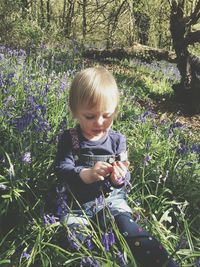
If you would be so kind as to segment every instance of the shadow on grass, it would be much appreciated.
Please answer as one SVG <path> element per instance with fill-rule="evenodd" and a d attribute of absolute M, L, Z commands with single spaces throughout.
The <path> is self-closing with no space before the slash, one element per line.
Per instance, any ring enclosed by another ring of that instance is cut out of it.
<path fill-rule="evenodd" d="M 132 88 L 132 92 L 136 97 L 140 103 L 143 103 L 143 105 L 148 107 L 151 102 L 153 108 L 158 112 L 164 113 L 168 113 L 168 112 L 190 117 L 194 115 L 200 114 L 200 104 L 199 97 L 194 97 L 188 96 L 180 90 L 178 95 L 173 88 L 177 88 L 178 84 L 172 84 L 172 92 L 158 92 L 154 91 L 149 87 L 147 85 L 141 78 L 138 73 L 135 76 L 134 71 L 135 71 L 133 67 L 126 66 L 125 70 L 123 64 L 121 69 L 125 71 L 116 73 L 116 77 L 119 84 L 124 84 L 128 88 Z M 114 70 L 115 68 L 116 62 L 112 63 Z M 119 67 L 120 62 L 117 66 Z M 131 93 L 129 90 L 129 94 Z"/>

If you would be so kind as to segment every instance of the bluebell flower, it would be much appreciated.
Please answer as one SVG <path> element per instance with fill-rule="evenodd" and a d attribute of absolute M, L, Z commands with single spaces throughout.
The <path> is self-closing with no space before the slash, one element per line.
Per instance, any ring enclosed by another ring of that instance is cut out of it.
<path fill-rule="evenodd" d="M 19 56 L 26 56 L 27 55 L 25 50 L 24 49 L 20 49 L 18 53 Z"/>
<path fill-rule="evenodd" d="M 68 210 L 67 199 L 66 190 L 67 190 L 65 186 L 61 185 L 62 186 L 58 186 L 56 187 L 57 197 L 57 202 L 56 200 L 57 208 L 57 216 L 62 216 L 67 214 Z"/>
<path fill-rule="evenodd" d="M 50 86 L 50 84 L 46 84 L 45 87 L 45 93 L 46 95 L 49 90 Z"/>
<path fill-rule="evenodd" d="M 30 113 L 25 113 L 22 117 L 18 118 L 12 120 L 11 123 L 14 124 L 19 131 L 22 132 L 30 125 L 33 123 L 34 119 L 34 115 Z"/>
<path fill-rule="evenodd" d="M 109 235 L 108 233 L 104 233 L 102 239 L 102 243 L 106 251 L 109 251 L 110 250 L 110 246 Z"/>
<path fill-rule="evenodd" d="M 197 257 L 196 260 L 196 267 L 200 267 L 200 257 Z"/>
<path fill-rule="evenodd" d="M 200 148 L 199 148 L 198 144 L 193 144 L 191 150 L 193 151 L 191 152 L 199 153 L 200 152 Z"/>
<path fill-rule="evenodd" d="M 57 205 L 57 209 L 56 213 L 58 217 L 59 215 L 59 217 L 67 214 L 68 210 L 67 199 L 67 197 L 63 196 L 58 196 Z"/>
<path fill-rule="evenodd" d="M 32 161 L 31 156 L 31 152 L 26 152 L 22 157 L 22 161 L 28 164 L 31 164 Z"/>
<path fill-rule="evenodd" d="M 183 126 L 183 124 L 179 122 L 175 122 L 171 124 L 170 127 L 172 129 L 178 128 L 182 128 Z"/>
<path fill-rule="evenodd" d="M 92 240 L 92 236 L 87 236 L 86 240 L 85 238 L 85 243 L 87 247 L 90 251 L 94 249 L 94 245 Z"/>
<path fill-rule="evenodd" d="M 98 261 L 91 257 L 84 257 L 81 262 L 80 266 L 83 267 L 83 266 L 92 267 L 99 267 L 100 265 Z"/>
<path fill-rule="evenodd" d="M 102 243 L 106 251 L 109 251 L 111 246 L 114 244 L 115 244 L 115 237 L 113 232 L 110 228 L 109 231 L 103 234 L 102 239 Z"/>
<path fill-rule="evenodd" d="M 16 104 L 16 98 L 12 96 L 9 95 L 5 101 L 4 104 L 5 106 L 12 105 Z"/>
<path fill-rule="evenodd" d="M 181 154 L 186 154 L 188 152 L 188 148 L 186 144 L 182 143 L 179 145 L 178 152 Z"/>
<path fill-rule="evenodd" d="M 76 250 L 79 250 L 80 248 L 80 244 L 78 244 L 77 240 L 78 242 L 78 240 L 76 236 L 76 233 L 72 231 L 70 232 L 68 232 L 67 238 L 69 242 L 70 246 Z"/>
<path fill-rule="evenodd" d="M 64 92 L 67 87 L 68 83 L 67 75 L 65 73 L 64 77 L 60 80 L 60 86 L 61 92 Z"/>
<path fill-rule="evenodd" d="M 151 159 L 150 155 L 148 154 L 147 154 L 144 159 L 144 163 L 146 167 Z"/>
<path fill-rule="evenodd" d="M 181 129 L 185 126 L 181 123 L 179 122 L 173 122 L 169 127 L 167 130 L 167 132 L 170 139 L 174 134 L 174 129 L 179 128 L 177 129 Z"/>
<path fill-rule="evenodd" d="M 127 266 L 127 263 L 123 254 L 123 252 L 122 254 L 119 250 L 117 254 L 117 259 L 119 263 L 120 266 L 122 267 Z"/>
<path fill-rule="evenodd" d="M 150 111 L 145 111 L 143 114 L 138 117 L 138 121 L 142 123 L 145 123 L 146 119 L 151 113 Z"/>
<path fill-rule="evenodd" d="M 108 233 L 110 246 L 111 246 L 116 243 L 115 238 L 115 236 L 111 228 Z"/>
<path fill-rule="evenodd" d="M 103 194 L 101 194 L 97 199 L 96 197 L 95 202 L 98 207 L 100 205 L 101 206 L 105 204 L 105 200 Z"/>
<path fill-rule="evenodd" d="M 0 60 L 4 60 L 4 54 L 0 53 Z"/>
<path fill-rule="evenodd" d="M 58 220 L 58 218 L 53 215 L 47 214 L 45 215 L 44 216 L 44 221 L 45 225 L 53 224 L 57 222 Z"/>
<path fill-rule="evenodd" d="M 29 259 L 31 255 L 30 256 L 31 250 L 29 253 L 26 251 L 25 250 L 22 254 L 22 257 L 26 258 L 27 261 Z"/>

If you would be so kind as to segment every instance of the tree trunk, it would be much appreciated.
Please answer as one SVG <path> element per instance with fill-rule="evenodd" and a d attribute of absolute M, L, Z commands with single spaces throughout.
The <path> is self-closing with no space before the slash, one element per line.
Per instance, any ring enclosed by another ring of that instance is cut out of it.
<path fill-rule="evenodd" d="M 27 0 L 21 0 L 22 13 L 22 17 L 24 20 L 27 16 L 29 8 L 29 4 Z"/>
<path fill-rule="evenodd" d="M 50 0 L 48 0 L 46 4 L 47 10 L 47 18 L 48 26 L 50 26 L 51 17 L 50 4 Z"/>
<path fill-rule="evenodd" d="M 136 11 L 134 17 L 135 15 L 135 23 L 137 27 L 138 31 L 138 37 L 139 43 L 144 44 L 142 45 L 147 45 L 148 43 L 149 37 L 150 21 L 150 17 L 146 14 L 139 11 Z"/>
<path fill-rule="evenodd" d="M 63 9 L 62 22 L 62 26 L 64 30 L 65 27 L 66 13 L 66 10 L 67 0 L 63 0 Z"/>
<path fill-rule="evenodd" d="M 40 0 L 40 8 L 41 18 L 40 22 L 41 28 L 44 28 L 45 24 L 44 8 L 44 4 L 43 0 Z"/>
<path fill-rule="evenodd" d="M 83 9 L 82 13 L 83 11 L 82 16 L 83 23 L 82 24 L 82 28 L 83 42 L 84 42 L 86 35 L 87 20 L 86 19 L 86 10 L 87 0 L 83 0 Z"/>
<path fill-rule="evenodd" d="M 173 46 L 175 50 L 177 58 L 177 66 L 179 70 L 181 76 L 181 80 L 179 84 L 174 85 L 175 95 L 182 101 L 189 103 L 200 103 L 200 59 L 189 52 L 188 48 L 189 44 L 192 44 L 200 39 L 198 30 L 194 35 L 194 32 L 191 32 L 191 26 L 192 16 L 184 16 L 184 6 L 185 2 L 182 0 L 177 1 L 173 0 L 171 6 L 170 25 L 170 29 L 173 42 Z"/>
<path fill-rule="evenodd" d="M 68 7 L 67 14 L 64 16 L 66 16 L 65 19 L 64 32 L 68 38 L 69 37 L 70 37 L 72 30 L 72 26 L 74 15 L 74 7 L 75 1 L 69 0 L 68 1 Z"/>

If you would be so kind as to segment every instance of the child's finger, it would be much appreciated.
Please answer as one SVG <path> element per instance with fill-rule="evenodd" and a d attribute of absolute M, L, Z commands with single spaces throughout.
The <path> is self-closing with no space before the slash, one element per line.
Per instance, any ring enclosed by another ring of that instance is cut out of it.
<path fill-rule="evenodd" d="M 123 162 L 119 162 L 117 163 L 118 171 L 119 172 L 121 177 L 124 177 L 126 175 L 128 168 L 128 163 L 129 165 L 128 161 L 125 165 Z"/>

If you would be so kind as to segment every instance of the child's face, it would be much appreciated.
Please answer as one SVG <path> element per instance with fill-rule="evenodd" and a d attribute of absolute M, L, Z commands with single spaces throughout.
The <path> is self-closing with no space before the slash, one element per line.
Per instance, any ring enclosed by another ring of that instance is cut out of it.
<path fill-rule="evenodd" d="M 86 138 L 89 140 L 97 140 L 103 137 L 108 131 L 112 125 L 114 116 L 115 115 L 116 105 L 115 103 L 110 103 L 109 107 L 105 107 L 97 106 L 90 108 L 86 106 L 79 109 L 76 115 L 77 120 L 78 120 L 84 136 Z"/>

